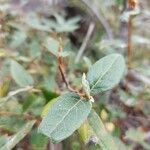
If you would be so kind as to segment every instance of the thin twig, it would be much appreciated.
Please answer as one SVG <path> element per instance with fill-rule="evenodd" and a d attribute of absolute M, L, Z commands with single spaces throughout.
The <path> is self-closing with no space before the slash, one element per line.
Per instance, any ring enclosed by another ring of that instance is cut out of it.
<path fill-rule="evenodd" d="M 64 70 L 62 64 L 61 65 L 59 61 L 59 70 L 61 74 L 63 82 L 64 82 L 69 91 L 74 92 L 76 92 L 76 90 L 75 90 L 71 87 L 70 86 L 65 76 Z"/>
<path fill-rule="evenodd" d="M 62 77 L 62 79 L 66 86 L 70 91 L 73 91 L 72 87 L 71 89 L 65 75 L 64 67 L 61 55 L 62 49 L 62 42 L 60 38 L 60 43 L 59 41 L 60 45 L 59 47 L 57 59 L 58 63 L 59 67 L 58 65 L 60 73 Z"/>
<path fill-rule="evenodd" d="M 90 3 L 86 1 L 88 0 L 81 0 L 93 13 L 97 18 L 100 23 L 100 25 L 101 23 L 104 28 L 106 32 L 109 39 L 112 39 L 113 37 L 112 29 L 111 28 L 109 24 L 105 18 L 104 18 L 102 14 L 95 9 L 95 6 L 94 8 L 89 4 Z"/>
<path fill-rule="evenodd" d="M 131 66 L 132 52 L 132 44 L 131 40 L 132 32 L 132 20 L 130 15 L 128 23 L 128 39 L 127 48 L 128 62 L 128 68 L 132 67 Z"/>
<path fill-rule="evenodd" d="M 75 60 L 75 63 L 78 63 L 80 59 L 86 48 L 92 34 L 95 27 L 95 25 L 92 21 L 92 23 L 90 23 L 87 33 L 83 42 L 78 52 L 77 56 Z"/>
<path fill-rule="evenodd" d="M 62 40 L 60 39 L 59 41 L 60 45 L 58 51 L 57 62 L 58 60 L 58 66 L 62 79 L 69 91 L 77 93 L 78 95 L 82 97 L 86 95 L 79 92 L 79 91 L 72 88 L 69 84 L 65 75 L 64 67 L 61 55 L 62 49 Z"/>
<path fill-rule="evenodd" d="M 25 92 L 33 89 L 33 87 L 31 86 L 26 86 L 28 87 L 18 89 L 18 90 L 13 91 L 9 92 L 7 96 L 0 99 L 0 106 L 5 103 L 12 97 L 22 92 Z"/>
<path fill-rule="evenodd" d="M 27 120 L 32 120 L 37 119 L 31 115 L 27 114 L 16 114 L 18 113 L 9 112 L 1 111 L 0 114 L 0 116 L 5 116 L 10 117 L 14 116 L 15 117 L 23 118 Z"/>
<path fill-rule="evenodd" d="M 29 69 L 32 64 L 35 64 L 33 63 L 37 60 L 38 56 L 37 56 L 33 58 L 32 58 L 26 68 L 27 69 Z"/>
<path fill-rule="evenodd" d="M 137 71 L 133 70 L 129 70 L 127 75 L 129 79 L 130 78 L 133 80 L 137 80 L 144 83 L 145 85 L 149 85 L 150 87 L 150 78 L 144 75 Z"/>
<path fill-rule="evenodd" d="M 130 14 L 128 22 L 128 39 L 127 48 L 128 62 L 128 68 L 131 68 L 132 52 L 133 54 L 132 49 L 132 17 Z M 129 0 L 127 1 L 128 7 L 128 9 L 131 10 L 135 9 L 135 8 L 137 4 L 136 0 Z"/>

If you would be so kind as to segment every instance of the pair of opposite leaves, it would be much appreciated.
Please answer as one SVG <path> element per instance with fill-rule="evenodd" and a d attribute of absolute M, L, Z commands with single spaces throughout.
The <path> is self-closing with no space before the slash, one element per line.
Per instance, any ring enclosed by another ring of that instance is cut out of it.
<path fill-rule="evenodd" d="M 63 140 L 68 137 L 77 129 L 78 129 L 88 116 L 91 110 L 92 106 L 90 101 L 88 100 L 81 99 L 76 93 L 73 93 L 69 92 L 57 98 L 53 104 L 50 107 L 47 114 L 44 117 L 39 127 L 39 132 L 40 132 L 49 137 L 53 142 L 57 143 Z M 113 88 L 116 84 L 118 84 L 124 73 L 125 69 L 125 62 L 123 57 L 119 54 L 111 54 L 105 57 L 104 57 L 98 61 L 93 65 L 90 67 L 86 77 L 87 83 L 88 81 L 90 91 L 89 92 L 91 96 L 92 96 L 101 92 L 103 92 Z"/>

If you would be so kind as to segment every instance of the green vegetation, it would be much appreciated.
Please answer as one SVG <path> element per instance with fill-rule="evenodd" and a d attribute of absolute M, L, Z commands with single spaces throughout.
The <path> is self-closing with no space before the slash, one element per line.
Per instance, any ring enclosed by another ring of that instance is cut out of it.
<path fill-rule="evenodd" d="M 147 0 L 105 0 L 44 0 L 1 0 L 0 3 L 0 150 L 71 150 L 150 150 L 150 65 L 150 57 L 149 53 L 150 47 L 150 10 L 150 2 Z"/>

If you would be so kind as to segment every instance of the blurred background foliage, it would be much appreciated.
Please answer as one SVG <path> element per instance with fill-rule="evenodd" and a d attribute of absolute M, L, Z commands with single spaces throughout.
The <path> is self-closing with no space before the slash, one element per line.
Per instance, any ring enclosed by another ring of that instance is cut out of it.
<path fill-rule="evenodd" d="M 127 23 L 130 13 L 127 9 L 126 0 L 92 0 L 94 1 L 86 0 L 6 0 L 1 0 L 0 3 L 0 98 L 0 149 L 33 150 L 44 150 L 49 149 L 54 150 L 96 150 L 100 148 L 95 144 L 95 139 L 91 138 L 84 144 L 86 136 L 86 126 L 81 132 L 77 132 L 68 139 L 61 143 L 56 145 L 52 144 L 48 138 L 38 133 L 37 130 L 38 125 L 41 120 L 41 114 L 45 105 L 67 90 L 62 80 L 58 69 L 57 58 L 57 53 L 60 40 L 63 46 L 63 51 L 61 55 L 63 59 L 67 78 L 72 86 L 81 89 L 80 85 L 82 73 L 87 71 L 91 64 L 100 58 L 108 54 L 116 52 L 123 54 L 128 62 L 127 45 L 127 36 L 128 30 Z M 150 150 L 150 56 L 150 0 L 139 0 L 136 9 L 132 12 L 136 15 L 132 20 L 132 56 L 130 64 L 130 68 L 126 72 L 126 77 L 122 79 L 119 85 L 112 90 L 95 96 L 96 101 L 94 107 L 97 112 L 102 119 L 107 129 L 113 136 L 116 142 L 120 146 L 120 150 Z"/>

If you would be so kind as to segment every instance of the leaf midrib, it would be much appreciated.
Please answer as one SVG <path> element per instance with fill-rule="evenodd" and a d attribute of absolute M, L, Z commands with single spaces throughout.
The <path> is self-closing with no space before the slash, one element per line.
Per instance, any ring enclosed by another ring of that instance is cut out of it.
<path fill-rule="evenodd" d="M 94 88 L 104 76 L 104 75 L 108 73 L 110 69 L 116 61 L 119 56 L 116 56 L 116 57 L 110 66 L 104 73 L 103 75 L 99 77 L 95 84 L 91 87 L 91 92 Z"/>
<path fill-rule="evenodd" d="M 75 105 L 68 110 L 68 111 L 63 117 L 56 125 L 54 129 L 52 130 L 50 134 L 52 134 L 63 120 L 65 119 L 72 109 L 78 105 L 78 103 L 82 101 L 82 99 L 80 99 Z"/>

